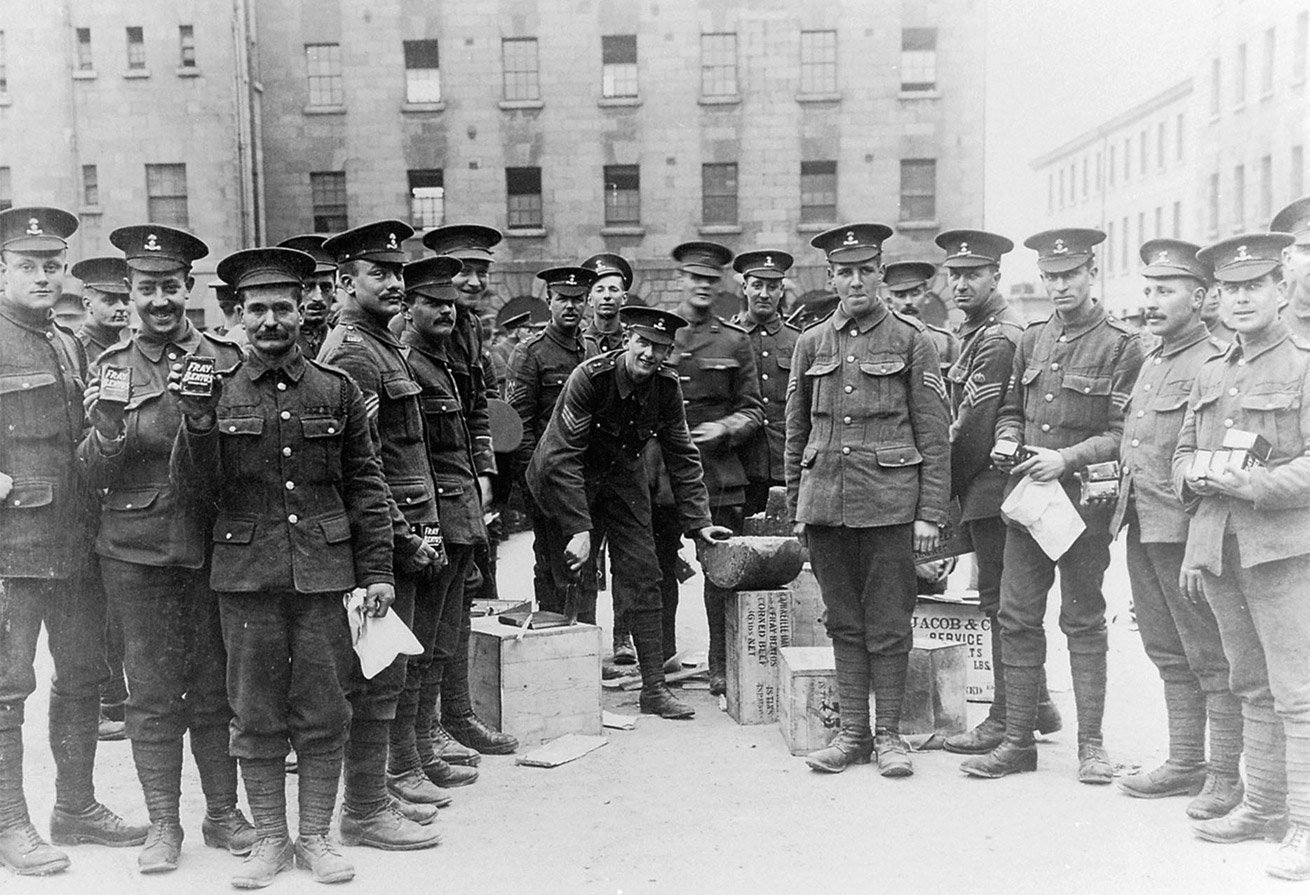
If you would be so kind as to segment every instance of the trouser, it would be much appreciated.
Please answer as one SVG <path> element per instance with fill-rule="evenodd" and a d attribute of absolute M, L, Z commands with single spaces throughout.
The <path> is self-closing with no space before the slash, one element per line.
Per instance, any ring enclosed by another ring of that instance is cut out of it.
<path fill-rule="evenodd" d="M 732 592 L 715 585 L 706 576 L 704 582 L 704 600 L 709 630 L 709 648 L 708 663 L 712 673 L 716 671 L 722 673 L 726 667 L 726 614 L 727 604 Z M 738 504 L 711 507 L 711 519 L 714 524 L 724 526 L 736 533 L 740 533 L 743 521 L 743 506 Z"/>
<path fill-rule="evenodd" d="M 1230 665 L 1230 688 L 1242 701 L 1247 723 L 1247 754 L 1248 776 L 1253 758 L 1270 758 L 1272 776 L 1285 775 L 1287 809 L 1292 823 L 1310 827 L 1310 588 L 1310 553 L 1243 568 L 1236 536 L 1225 535 L 1222 550 L 1222 576 L 1203 571 L 1204 589 L 1218 625 L 1224 651 Z M 1274 755 L 1264 756 L 1266 743 L 1253 743 L 1273 711 Z M 1281 722 L 1283 749 L 1277 749 L 1277 722 Z"/>
<path fill-rule="evenodd" d="M 541 572 L 545 582 L 538 586 L 538 575 L 534 566 L 534 585 L 539 608 L 559 613 L 566 612 L 569 587 L 577 588 L 574 603 L 579 621 L 590 624 L 596 624 L 597 580 L 596 554 L 604 539 L 604 533 L 594 527 L 591 533 L 591 555 L 576 574 L 569 569 L 565 560 L 565 552 L 569 539 L 554 519 L 540 514 L 533 516 L 534 536 L 534 548 L 539 562 L 544 558 L 545 565 Z"/>
<path fill-rule="evenodd" d="M 128 695 L 123 658 L 124 648 L 122 621 L 114 606 L 109 603 L 103 592 L 103 585 L 98 556 L 92 555 L 91 568 L 87 574 L 85 584 L 100 591 L 99 596 L 92 595 L 90 599 L 98 599 L 106 602 L 105 660 L 108 680 L 101 693 L 101 713 L 112 720 L 123 721 L 125 716 L 125 706 Z"/>
<path fill-rule="evenodd" d="M 399 655 L 384 669 L 370 679 L 364 676 L 357 658 L 351 649 L 351 670 L 346 679 L 346 694 L 351 706 L 352 719 L 356 721 L 390 721 L 394 719 L 398 700 L 405 683 L 408 656 Z M 416 576 L 396 572 L 395 577 L 395 599 L 389 611 L 396 613 L 397 617 L 412 629 L 416 594 Z"/>
<path fill-rule="evenodd" d="M 680 599 L 680 582 L 678 574 L 682 541 L 681 521 L 675 506 L 655 504 L 652 508 L 652 525 L 654 546 L 659 567 L 660 581 L 662 630 L 665 658 L 670 658 L 677 652 L 676 617 Z"/>
<path fill-rule="evenodd" d="M 860 645 L 872 656 L 908 655 L 912 647 L 912 618 L 916 601 L 916 584 L 911 523 L 865 528 L 806 525 L 811 564 L 824 602 L 826 629 L 831 640 Z"/>
<path fill-rule="evenodd" d="M 344 688 L 352 669 L 358 671 L 341 594 L 284 592 L 218 593 L 224 643 L 227 651 L 227 690 L 233 713 L 230 749 L 232 756 L 255 761 L 285 758 L 289 743 L 300 758 L 340 756 L 352 712 Z"/>
<path fill-rule="evenodd" d="M 963 525 L 967 529 L 974 552 L 980 608 L 985 615 L 994 615 L 999 611 L 1001 582 L 1004 560 L 1004 553 L 1007 536 L 1007 525 L 1000 516 L 965 521 Z"/>

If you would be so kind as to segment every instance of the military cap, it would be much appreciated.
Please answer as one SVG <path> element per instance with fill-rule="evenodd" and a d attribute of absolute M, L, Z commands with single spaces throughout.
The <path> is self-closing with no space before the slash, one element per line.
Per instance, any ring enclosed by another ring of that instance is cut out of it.
<path fill-rule="evenodd" d="M 30 206 L 11 208 L 0 213 L 0 250 L 31 252 L 57 252 L 67 249 L 67 238 L 78 230 L 79 220 L 74 214 L 57 208 Z"/>
<path fill-rule="evenodd" d="M 160 272 L 182 269 L 189 270 L 194 262 L 208 255 L 209 248 L 203 241 L 189 232 L 164 225 L 142 224 L 116 228 L 109 236 L 111 243 L 124 252 L 127 267 L 141 271 Z"/>
<path fill-rule="evenodd" d="M 706 241 L 691 241 L 680 244 L 673 249 L 672 256 L 680 265 L 680 270 L 693 274 L 710 277 L 720 277 L 723 273 L 723 267 L 729 264 L 733 257 L 732 251 L 726 247 L 717 243 Z"/>
<path fill-rule="evenodd" d="M 329 236 L 325 234 L 303 234 L 288 238 L 278 243 L 277 246 L 302 251 L 312 256 L 316 263 L 314 274 L 335 273 L 337 267 L 334 257 L 322 247 Z"/>
<path fill-rule="evenodd" d="M 1014 244 L 1011 240 L 1001 235 L 979 230 L 957 229 L 939 233 L 934 242 L 948 254 L 942 265 L 947 268 L 965 268 L 995 265 L 999 265 L 1001 256 L 1013 250 Z"/>
<path fill-rule="evenodd" d="M 507 317 L 498 323 L 499 328 L 508 333 L 528 323 L 532 316 L 531 311 L 525 311 Z"/>
<path fill-rule="evenodd" d="M 1270 232 L 1238 235 L 1210 245 L 1196 253 L 1199 260 L 1212 266 L 1215 280 L 1221 282 L 1241 283 L 1257 279 L 1271 272 L 1281 264 L 1281 250 L 1295 241 L 1295 237 L 1289 233 Z"/>
<path fill-rule="evenodd" d="M 786 252 L 778 250 L 760 250 L 740 253 L 732 262 L 733 269 L 744 277 L 749 276 L 765 279 L 782 279 L 795 261 L 793 256 Z"/>
<path fill-rule="evenodd" d="M 1145 266 L 1142 270 L 1142 276 L 1151 278 L 1191 277 L 1208 284 L 1213 277 L 1213 271 L 1208 264 L 1197 257 L 1201 247 L 1185 241 L 1166 238 L 1160 238 L 1147 241 L 1140 246 L 1139 254 Z"/>
<path fill-rule="evenodd" d="M 221 280 L 214 280 L 207 285 L 214 290 L 215 298 L 220 307 L 228 305 L 235 305 L 237 302 L 235 291 L 231 286 Z"/>
<path fill-rule="evenodd" d="M 579 296 L 587 294 L 597 278 L 595 271 L 584 267 L 562 266 L 545 269 L 537 273 L 537 278 L 543 280 L 552 292 L 565 296 Z"/>
<path fill-rule="evenodd" d="M 612 253 L 598 253 L 584 260 L 581 266 L 593 270 L 596 274 L 597 281 L 608 276 L 619 276 L 622 280 L 625 291 L 631 288 L 633 281 L 633 271 L 628 261 L 619 255 Z"/>
<path fill-rule="evenodd" d="M 122 258 L 104 256 L 83 259 L 71 266 L 71 273 L 86 286 L 103 293 L 118 294 L 126 294 L 130 291 L 127 285 L 128 267 Z"/>
<path fill-rule="evenodd" d="M 1299 245 L 1310 245 L 1310 196 L 1306 196 L 1293 202 L 1281 210 L 1273 219 L 1270 226 L 1270 231 L 1291 233 L 1295 238 L 1295 243 Z"/>
<path fill-rule="evenodd" d="M 934 277 L 937 271 L 936 266 L 930 263 L 921 261 L 901 261 L 886 265 L 884 282 L 888 289 L 894 293 L 908 291 L 925 284 Z"/>
<path fill-rule="evenodd" d="M 1106 240 L 1106 234 L 1099 230 L 1087 228 L 1065 228 L 1043 231 L 1027 238 L 1023 245 L 1038 252 L 1038 268 L 1044 273 L 1061 273 L 1074 270 L 1093 260 L 1095 246 Z"/>
<path fill-rule="evenodd" d="M 823 251 L 829 263 L 858 263 L 882 257 L 882 243 L 893 235 L 892 227 L 879 223 L 852 223 L 837 227 L 821 233 L 811 239 L 811 245 Z"/>
<path fill-rule="evenodd" d="M 440 255 L 448 255 L 464 260 L 480 260 L 489 262 L 493 260 L 492 248 L 503 239 L 500 231 L 492 227 L 478 224 L 454 224 L 435 228 L 427 232 L 423 237 L 422 242 L 427 248 Z"/>
<path fill-rule="evenodd" d="M 315 272 L 315 259 L 306 252 L 283 247 L 258 247 L 238 251 L 226 256 L 217 265 L 217 275 L 235 291 L 251 287 L 262 286 L 293 285 L 299 287 Z"/>
<path fill-rule="evenodd" d="M 433 256 L 406 264 L 403 270 L 406 293 L 413 293 L 432 298 L 454 300 L 455 294 L 452 278 L 460 272 L 462 265 L 459 259 L 449 256 Z"/>
<path fill-rule="evenodd" d="M 408 224 L 398 220 L 383 220 L 366 224 L 331 236 L 323 244 L 323 249 L 334 257 L 338 266 L 356 260 L 364 260 L 379 263 L 404 264 L 409 259 L 401 243 L 413 235 L 415 231 Z"/>
<path fill-rule="evenodd" d="M 654 343 L 668 345 L 673 343 L 675 331 L 688 323 L 686 319 L 676 314 L 657 308 L 641 306 L 625 306 L 619 310 L 620 323 Z"/>

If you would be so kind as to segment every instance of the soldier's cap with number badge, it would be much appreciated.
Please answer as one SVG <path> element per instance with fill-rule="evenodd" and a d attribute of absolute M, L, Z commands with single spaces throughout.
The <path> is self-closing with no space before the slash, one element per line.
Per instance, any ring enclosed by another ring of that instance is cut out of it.
<path fill-rule="evenodd" d="M 885 269 L 884 283 L 891 292 L 896 293 L 909 291 L 925 284 L 935 276 L 937 271 L 936 266 L 928 262 L 918 261 L 901 261 L 888 264 Z"/>
<path fill-rule="evenodd" d="M 893 235 L 893 228 L 881 223 L 852 223 L 837 227 L 821 233 L 812 238 L 810 244 L 824 252 L 829 264 L 853 264 L 880 258 L 882 254 L 882 243 Z"/>
<path fill-rule="evenodd" d="M 628 329 L 641 335 L 651 342 L 656 344 L 669 345 L 673 343 L 676 331 L 687 324 L 687 320 L 679 315 L 657 308 L 636 305 L 623 307 L 619 311 L 619 322 Z"/>
<path fill-rule="evenodd" d="M 1281 210 L 1273 219 L 1270 226 L 1270 231 L 1291 233 L 1295 238 L 1295 244 L 1302 245 L 1310 245 L 1310 196 L 1306 196 L 1293 202 Z"/>
<path fill-rule="evenodd" d="M 84 285 L 102 293 L 120 295 L 128 294 L 129 290 L 127 284 L 128 268 L 123 258 L 104 256 L 83 259 L 71 266 L 71 274 L 81 281 Z"/>
<path fill-rule="evenodd" d="M 223 258 L 217 265 L 217 275 L 236 292 L 247 288 L 261 286 L 290 286 L 301 287 L 315 272 L 315 259 L 306 252 L 284 247 L 257 247 L 237 251 Z"/>
<path fill-rule="evenodd" d="M 126 263 L 129 268 L 145 272 L 159 273 L 181 269 L 189 271 L 195 261 L 208 256 L 209 248 L 202 240 L 190 233 L 170 226 L 153 224 L 141 224 L 117 228 L 109 234 L 110 242 L 124 253 Z"/>
<path fill-rule="evenodd" d="M 691 241 L 679 244 L 672 251 L 672 257 L 679 262 L 679 269 L 684 272 L 707 277 L 722 277 L 723 268 L 731 262 L 734 253 L 728 248 L 720 244 L 708 241 Z"/>
<path fill-rule="evenodd" d="M 596 272 L 586 267 L 562 266 L 545 269 L 537 273 L 536 277 L 544 281 L 552 293 L 570 297 L 587 295 L 597 278 Z"/>
<path fill-rule="evenodd" d="M 1140 273 L 1146 278 L 1163 278 L 1190 277 L 1208 285 L 1213 277 L 1213 271 L 1206 262 L 1197 257 L 1197 253 L 1201 251 L 1201 247 L 1182 240 L 1166 238 L 1158 238 L 1143 243 L 1139 251 L 1140 256 L 1145 265 Z"/>
<path fill-rule="evenodd" d="M 414 235 L 414 230 L 407 223 L 397 220 L 382 220 L 369 223 L 331 236 L 323 243 L 323 249 L 333 256 L 338 266 L 357 260 L 364 260 L 377 263 L 402 264 L 410 260 L 402 244 L 405 240 Z"/>
<path fill-rule="evenodd" d="M 529 323 L 532 315 L 531 311 L 525 311 L 521 313 L 510 315 L 498 324 L 499 328 L 506 333 L 511 333 L 516 329 Z"/>
<path fill-rule="evenodd" d="M 500 231 L 492 227 L 478 224 L 453 224 L 435 228 L 424 234 L 422 241 L 423 245 L 438 255 L 448 255 L 463 260 L 479 260 L 489 262 L 495 259 L 491 249 L 503 239 Z"/>
<path fill-rule="evenodd" d="M 795 261 L 793 256 L 782 250 L 761 250 L 739 253 L 732 263 L 733 269 L 744 277 L 752 276 L 763 279 L 782 279 Z"/>
<path fill-rule="evenodd" d="M 1294 243 L 1295 239 L 1291 233 L 1272 232 L 1238 235 L 1207 246 L 1197 253 L 1198 259 L 1213 266 L 1215 280 L 1219 282 L 1240 283 L 1258 279 L 1273 271 L 1282 263 L 1282 249 Z"/>
<path fill-rule="evenodd" d="M 208 283 L 208 287 L 214 291 L 216 301 L 222 309 L 227 306 L 235 305 L 237 302 L 235 291 L 230 285 L 220 280 L 215 280 Z"/>
<path fill-rule="evenodd" d="M 454 301 L 457 291 L 451 279 L 463 269 L 460 260 L 451 256 L 440 255 L 425 258 L 406 264 L 403 270 L 406 295 L 413 294 L 440 300 Z"/>
<path fill-rule="evenodd" d="M 68 248 L 67 239 L 78 229 L 79 221 L 76 215 L 58 208 L 29 206 L 8 209 L 0 213 L 0 250 L 43 253 L 64 251 Z"/>
<path fill-rule="evenodd" d="M 1094 260 L 1094 247 L 1106 239 L 1106 234 L 1099 230 L 1088 228 L 1064 228 L 1043 231 L 1031 236 L 1024 241 L 1024 246 L 1038 252 L 1038 269 L 1045 273 L 1062 273 L 1072 271 Z"/>
<path fill-rule="evenodd" d="M 935 243 L 945 251 L 947 256 L 942 265 L 947 268 L 966 268 L 999 265 L 1003 255 L 1013 250 L 1014 244 L 1011 240 L 1001 235 L 979 230 L 957 229 L 941 232 L 935 239 Z"/>
<path fill-rule="evenodd" d="M 631 288 L 633 281 L 633 269 L 627 260 L 621 256 L 613 253 L 598 253 L 584 260 L 581 266 L 592 270 L 596 273 L 597 281 L 608 276 L 620 276 L 625 292 Z"/>
<path fill-rule="evenodd" d="M 314 274 L 335 273 L 337 265 L 333 256 L 323 248 L 324 244 L 329 237 L 327 234 L 302 234 L 280 241 L 277 246 L 296 250 L 307 253 L 313 257 L 316 263 Z"/>

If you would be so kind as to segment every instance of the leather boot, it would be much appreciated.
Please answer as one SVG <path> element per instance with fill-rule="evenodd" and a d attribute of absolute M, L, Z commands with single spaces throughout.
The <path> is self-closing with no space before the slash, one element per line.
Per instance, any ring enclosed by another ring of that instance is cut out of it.
<path fill-rule="evenodd" d="M 421 825 L 427 825 L 433 823 L 439 815 L 439 806 L 435 804 L 416 804 L 398 798 L 393 795 L 391 801 L 398 811 L 407 819 Z"/>
<path fill-rule="evenodd" d="M 439 758 L 434 757 L 431 761 L 422 766 L 421 773 L 429 784 L 444 789 L 460 787 L 470 785 L 476 782 L 479 776 L 478 768 L 452 765 Z M 437 799 L 438 804 L 449 798 Z M 430 799 L 422 799 L 419 801 L 433 801 Z"/>
<path fill-rule="evenodd" d="M 1259 839 L 1275 841 L 1283 837 L 1287 829 L 1287 803 L 1286 750 L 1282 723 L 1271 707 L 1243 702 L 1246 787 L 1242 802 L 1224 816 L 1193 823 L 1193 829 L 1197 836 L 1207 841 L 1225 843 Z"/>
<path fill-rule="evenodd" d="M 492 729 L 473 713 L 461 717 L 455 717 L 443 715 L 442 722 L 447 731 L 461 744 L 482 754 L 502 755 L 511 754 L 517 750 L 519 743 L 515 737 Z"/>
<path fill-rule="evenodd" d="M 479 767 L 481 760 L 481 754 L 475 750 L 467 747 L 455 740 L 438 719 L 434 717 L 432 726 L 431 739 L 433 747 L 433 754 L 450 764 L 471 767 Z"/>
<path fill-rule="evenodd" d="M 985 754 L 996 748 L 1004 739 L 1006 704 L 1003 667 L 1003 646 L 997 613 L 988 613 L 991 635 L 991 663 L 994 688 L 994 696 L 987 717 L 971 730 L 949 736 L 943 741 L 943 748 L 950 753 L 976 755 Z"/>
<path fill-rule="evenodd" d="M 366 846 L 388 851 L 403 851 L 424 849 L 434 847 L 441 843 L 441 836 L 434 826 L 426 826 L 409 820 L 397 808 L 393 802 L 389 801 L 381 809 L 370 815 L 362 816 L 355 814 L 347 807 L 342 810 L 340 828 L 341 842 L 348 846 Z"/>
<path fill-rule="evenodd" d="M 434 662 L 424 680 L 415 721 L 415 747 L 419 760 L 420 777 L 428 785 L 425 789 L 440 787 L 450 788 L 472 784 L 478 779 L 478 771 L 470 764 L 454 765 L 437 755 L 432 733 L 436 717 L 437 701 L 443 680 L 444 664 Z M 428 799 L 416 800 L 448 805 L 450 799 L 438 790 L 435 794 L 427 791 Z M 476 756 L 479 762 L 481 757 L 473 750 L 463 750 Z"/>
<path fill-rule="evenodd" d="M 1205 696 L 1194 682 L 1166 681 L 1164 689 L 1169 732 L 1169 758 L 1163 765 L 1151 771 L 1127 776 L 1118 781 L 1120 788 L 1129 796 L 1149 799 L 1198 794 L 1204 786 L 1207 770 L 1204 758 L 1204 744 L 1206 719 Z"/>
<path fill-rule="evenodd" d="M 1200 792 L 1189 802 L 1186 811 L 1188 817 L 1197 820 L 1206 820 L 1224 817 L 1243 801 L 1245 789 L 1240 776 L 1223 775 L 1210 771 L 1207 775 Z"/>
<path fill-rule="evenodd" d="M 1239 761 L 1243 747 L 1243 720 L 1240 700 L 1228 690 L 1206 693 L 1206 711 L 1209 729 L 1209 747 L 1208 774 L 1203 789 L 1187 806 L 1187 816 L 1197 820 L 1215 819 L 1224 816 L 1240 804 L 1244 796 L 1244 788 L 1239 771 Z"/>
<path fill-rule="evenodd" d="M 184 834 L 182 827 L 176 819 L 160 821 L 152 821 L 149 827 L 145 844 L 138 856 L 138 869 L 141 874 L 151 874 L 171 871 L 176 869 L 179 863 Z"/>
<path fill-rule="evenodd" d="M 286 822 L 285 759 L 241 759 L 239 761 L 241 776 L 244 781 L 248 802 L 258 837 L 250 852 L 232 878 L 232 885 L 237 888 L 247 889 L 262 888 L 272 883 L 274 876 L 292 866 L 293 853 Z"/>
<path fill-rule="evenodd" d="M 625 616 L 620 612 L 615 612 L 612 636 L 612 647 L 613 665 L 632 665 L 637 663 L 637 650 Z"/>
<path fill-rule="evenodd" d="M 959 767 L 967 775 L 984 778 L 997 778 L 1017 773 L 1036 771 L 1037 751 L 1033 732 L 1035 728 L 1036 706 L 1041 674 L 1041 667 L 1005 665 L 1004 669 L 1007 706 L 1005 739 L 991 753 L 966 759 Z"/>
<path fill-rule="evenodd" d="M 662 639 L 661 618 L 658 611 L 630 611 L 627 615 L 636 645 L 643 685 L 639 703 L 639 712 L 671 719 L 688 719 L 694 716 L 694 709 L 689 705 L 677 699 L 666 685 L 665 678 Z"/>
<path fill-rule="evenodd" d="M 709 637 L 708 668 L 711 695 L 726 695 L 726 606 L 725 591 L 715 586 L 707 580 L 704 585 L 704 600 L 707 616 Z"/>
<path fill-rule="evenodd" d="M 191 752 L 197 767 L 206 803 L 206 812 L 202 824 L 202 838 L 207 847 L 226 849 L 231 855 L 242 856 L 248 855 L 257 837 L 254 827 L 237 808 L 237 761 L 229 755 L 229 732 L 225 725 L 194 728 L 190 731 Z"/>
<path fill-rule="evenodd" d="M 839 773 L 852 764 L 864 764 L 870 761 L 873 749 L 869 715 L 870 663 L 868 653 L 863 643 L 834 641 L 833 646 L 838 688 L 840 731 L 829 746 L 810 753 L 806 758 L 807 765 L 814 770 L 829 773 Z"/>
<path fill-rule="evenodd" d="M 1095 785 L 1104 785 L 1113 782 L 1114 769 L 1103 743 L 1102 732 L 1107 677 L 1106 668 L 1106 652 L 1070 652 L 1070 660 L 1078 722 L 1079 782 Z"/>
<path fill-rule="evenodd" d="M 232 886 L 241 889 L 255 889 L 267 887 L 272 883 L 276 875 L 293 867 L 294 853 L 292 843 L 285 836 L 281 838 L 260 838 L 231 879 Z"/>
<path fill-rule="evenodd" d="M 179 806 L 183 751 L 182 740 L 178 738 L 160 741 L 134 739 L 131 743 L 132 755 L 150 819 L 150 825 L 144 847 L 138 856 L 138 868 L 141 873 L 148 874 L 171 871 L 177 868 L 183 841 L 183 834 L 179 817 Z"/>
<path fill-rule="evenodd" d="M 1062 719 L 1057 707 L 1052 700 L 1047 685 L 1047 679 L 1044 665 L 1040 670 L 1040 684 L 1038 692 L 1038 702 L 1035 723 L 1035 731 L 1044 736 L 1057 732 L 1062 729 Z"/>
<path fill-rule="evenodd" d="M 69 856 L 44 841 L 30 821 L 23 791 L 23 747 L 21 727 L 0 729 L 0 863 L 19 875 L 46 875 L 60 872 L 69 866 Z"/>
<path fill-rule="evenodd" d="M 95 756 L 98 739 L 99 696 L 71 698 L 52 693 L 50 699 L 49 722 L 49 738 L 56 766 L 56 799 L 51 821 L 51 841 L 58 845 L 97 844 L 112 847 L 134 847 L 144 844 L 148 830 L 147 825 L 131 825 L 95 799 L 93 779 Z"/>
<path fill-rule="evenodd" d="M 1282 879 L 1297 881 L 1310 880 L 1310 826 L 1297 824 L 1290 827 L 1278 848 L 1266 868 L 1269 875 Z"/>
<path fill-rule="evenodd" d="M 342 854 L 325 834 L 306 835 L 302 833 L 295 842 L 294 851 L 296 866 L 310 871 L 314 881 L 327 884 L 349 881 L 355 877 L 355 869 L 353 863 Z"/>

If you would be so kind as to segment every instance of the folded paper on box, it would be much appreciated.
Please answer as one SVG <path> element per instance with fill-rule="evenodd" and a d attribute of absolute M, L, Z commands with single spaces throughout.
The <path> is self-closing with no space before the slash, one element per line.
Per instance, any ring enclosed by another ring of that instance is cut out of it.
<path fill-rule="evenodd" d="M 1051 560 L 1058 560 L 1082 533 L 1086 527 L 1076 508 L 1058 481 L 1037 482 L 1026 475 L 1005 500 L 1001 508 L 1002 516 L 1026 529 Z"/>

